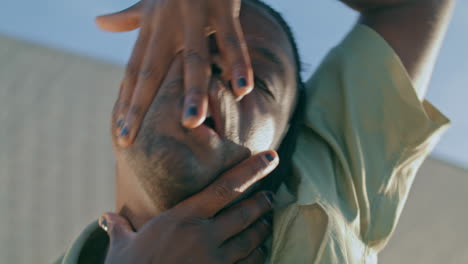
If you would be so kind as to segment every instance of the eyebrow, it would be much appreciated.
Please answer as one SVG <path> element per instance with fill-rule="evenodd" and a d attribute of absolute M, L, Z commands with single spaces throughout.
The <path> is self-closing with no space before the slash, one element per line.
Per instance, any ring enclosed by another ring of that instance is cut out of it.
<path fill-rule="evenodd" d="M 285 68 L 281 60 L 278 55 L 277 55 L 272 51 L 269 49 L 262 46 L 253 46 L 253 49 L 257 52 L 264 57 L 269 60 L 279 68 L 282 73 L 285 72 Z"/>

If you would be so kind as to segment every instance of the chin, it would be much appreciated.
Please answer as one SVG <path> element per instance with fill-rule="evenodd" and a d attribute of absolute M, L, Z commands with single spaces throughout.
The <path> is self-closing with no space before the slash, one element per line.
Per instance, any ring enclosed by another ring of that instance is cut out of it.
<path fill-rule="evenodd" d="M 212 164 L 206 164 L 195 156 L 191 149 L 185 145 L 171 138 L 166 137 L 162 137 L 151 142 L 146 142 L 143 146 L 138 142 L 131 147 L 125 155 L 129 166 L 144 191 L 157 208 L 163 211 L 173 207 L 175 205 L 193 194 L 198 192 L 215 178 L 221 168 Z"/>
<path fill-rule="evenodd" d="M 161 212 L 171 208 L 178 203 L 200 191 L 223 173 L 250 156 L 251 152 L 246 148 L 231 141 L 225 140 L 221 143 L 219 148 L 210 150 L 202 151 L 204 146 L 197 147 L 192 144 L 189 145 L 171 136 L 159 135 L 154 130 L 149 133 L 142 133 L 142 135 L 151 135 L 137 137 L 133 145 L 128 148 L 121 149 L 118 154 L 124 157 L 123 161 L 127 163 L 128 166 L 141 186 L 147 197 Z"/>

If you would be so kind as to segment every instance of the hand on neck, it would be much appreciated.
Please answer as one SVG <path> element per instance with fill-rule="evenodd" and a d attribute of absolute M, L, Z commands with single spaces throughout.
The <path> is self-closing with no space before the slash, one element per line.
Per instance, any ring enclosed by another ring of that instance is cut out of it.
<path fill-rule="evenodd" d="M 121 165 L 122 163 L 117 162 L 116 169 L 116 212 L 118 213 L 127 219 L 135 230 L 138 230 L 145 224 L 153 218 L 161 214 L 162 210 L 156 207 L 153 201 L 145 193 L 138 180 L 132 179 L 132 172 L 125 166 Z"/>

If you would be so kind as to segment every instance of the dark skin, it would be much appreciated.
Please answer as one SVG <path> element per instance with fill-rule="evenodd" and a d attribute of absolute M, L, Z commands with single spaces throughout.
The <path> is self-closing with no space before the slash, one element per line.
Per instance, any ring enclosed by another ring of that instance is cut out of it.
<path fill-rule="evenodd" d="M 446 30 L 454 0 L 343 0 L 343 2 L 361 13 L 359 22 L 372 28 L 386 40 L 393 48 L 407 70 L 414 84 L 419 98 L 423 100 L 431 73 L 434 66 L 443 35 Z M 108 16 L 102 17 L 97 21 L 102 28 L 110 29 L 113 24 L 112 31 L 121 31 L 128 30 L 138 27 L 148 17 L 141 16 L 143 9 L 141 5 L 136 8 Z M 126 120 L 137 120 L 136 123 L 132 121 L 133 131 L 130 135 L 123 135 L 119 141 L 120 145 L 127 146 L 132 143 L 136 134 L 141 121 L 141 117 L 135 117 L 131 114 L 126 116 Z M 186 63 L 185 72 L 186 79 L 184 83 L 205 83 L 201 80 L 207 76 L 187 73 L 195 69 Z M 197 122 L 193 122 L 187 127 L 196 127 L 204 117 L 204 110 L 196 118 Z M 195 32 L 202 32 L 197 27 L 201 24 L 193 23 L 191 29 Z M 186 29 L 189 25 L 185 24 L 185 30 L 180 26 L 179 33 L 191 31 Z M 197 50 L 196 46 L 184 46 L 183 48 L 189 50 Z M 211 12 L 211 17 L 222 16 L 222 13 Z M 222 34 L 238 34 L 239 30 L 232 30 L 228 32 Z M 222 77 L 226 81 L 232 81 L 232 75 Z M 155 95 L 155 90 L 145 92 L 151 97 Z M 198 39 L 204 39 L 206 34 L 198 34 Z M 222 65 L 228 65 L 230 60 L 222 60 Z M 117 131 L 121 135 L 122 126 L 119 125 Z M 166 43 L 165 39 L 159 39 L 160 43 Z M 244 55 L 246 53 L 238 52 L 236 56 Z M 191 13 L 192 16 L 197 17 L 198 13 Z M 130 94 L 134 91 L 129 89 L 126 93 Z M 126 91 L 126 86 L 122 86 L 122 91 Z M 190 99 L 190 91 L 185 97 Z M 191 122 L 181 122 L 186 126 Z M 164 25 L 170 25 L 169 19 Z M 178 38 L 173 35 L 166 38 Z M 171 12 L 169 8 L 163 12 Z M 191 90 L 186 87 L 186 92 Z M 194 247 L 193 252 L 198 252 Z M 155 235 L 152 239 L 158 239 Z M 192 38 L 197 37 L 191 34 Z M 138 250 L 145 250 L 143 247 Z M 178 13 L 174 10 L 173 14 Z M 257 71 L 254 67 L 253 72 Z"/>
<path fill-rule="evenodd" d="M 211 182 L 222 173 L 253 154 L 277 148 L 282 140 L 296 100 L 296 79 L 292 48 L 280 25 L 266 12 L 256 6 L 245 6 L 241 16 L 248 48 L 259 83 L 253 91 L 242 100 L 237 102 L 233 93 L 219 71 L 214 71 L 211 75 L 208 90 L 209 107 L 214 124 L 204 124 L 193 129 L 186 129 L 175 117 L 183 113 L 184 77 L 183 64 L 173 63 L 171 69 L 166 76 L 150 109 L 150 114 L 143 127 L 142 136 L 137 138 L 132 148 L 119 147 L 119 138 L 113 135 L 114 150 L 117 161 L 117 207 L 119 211 L 125 206 L 131 221 L 136 227 L 168 209 L 163 197 L 156 196 L 165 191 L 173 193 L 179 192 L 177 188 L 165 185 L 165 190 L 157 189 L 159 185 L 166 184 L 170 181 L 177 185 L 190 185 L 194 188 L 187 189 L 187 195 L 199 190 Z M 151 168 L 155 164 L 149 176 L 141 179 L 141 169 Z M 213 51 L 211 56 L 215 65 L 220 55 Z M 279 62 L 266 55 L 264 49 L 273 53 Z M 151 148 L 147 144 L 147 137 L 151 138 Z M 175 61 L 183 61 L 182 54 Z M 223 65 L 217 64 L 223 72 Z"/>
<path fill-rule="evenodd" d="M 218 49 L 211 49 L 212 64 L 217 65 L 217 70 L 212 71 L 208 89 L 208 100 L 214 128 L 205 124 L 188 130 L 172 116 L 182 114 L 184 87 L 183 55 L 176 56 L 166 76 L 150 109 L 150 113 L 142 126 L 142 137 L 137 137 L 131 149 L 119 146 L 117 137 L 113 133 L 113 143 L 117 161 L 117 210 L 124 218 L 110 213 L 105 215 L 107 231 L 117 227 L 118 232 L 109 231 L 111 241 L 107 259 L 107 263 L 182 263 L 188 259 L 195 263 L 257 263 L 264 260 L 265 254 L 259 248 L 271 230 L 271 225 L 261 220 L 272 208 L 264 192 L 259 193 L 252 189 L 259 180 L 258 175 L 265 176 L 274 168 L 268 160 L 272 157 L 274 162 L 278 162 L 275 151 L 264 151 L 277 148 L 283 137 L 296 100 L 296 80 L 292 48 L 280 25 L 265 11 L 255 6 L 246 6 L 241 15 L 245 38 L 258 83 L 256 89 L 239 101 L 223 79 L 224 66 L 219 61 Z M 173 195 L 188 177 L 197 194 L 171 207 L 165 206 L 164 197 L 159 196 L 161 192 L 167 191 L 168 182 L 175 182 L 174 192 L 168 191 Z M 148 169 L 154 162 L 157 166 L 150 178 L 141 178 L 140 168 Z M 166 185 L 166 190 L 151 191 L 161 184 Z M 145 136 L 152 138 L 150 149 L 146 145 Z M 142 245 L 151 245 L 141 253 Z M 274 60 L 268 52 L 274 54 Z"/>
<path fill-rule="evenodd" d="M 181 202 L 176 206 L 153 218 L 135 232 L 128 221 L 117 214 L 107 213 L 100 218 L 100 225 L 109 233 L 110 243 L 106 258 L 105 263 L 262 263 L 266 256 L 266 251 L 259 247 L 271 231 L 272 223 L 270 218 L 263 216 L 273 208 L 273 197 L 271 193 L 261 192 L 224 210 L 226 206 L 242 194 L 243 190 L 263 178 L 277 166 L 278 158 L 274 152 L 265 152 L 252 157 L 225 173 L 218 179 L 200 192 Z"/>
<path fill-rule="evenodd" d="M 412 80 L 419 98 L 423 100 L 427 90 L 427 86 L 430 80 L 439 50 L 450 19 L 451 11 L 454 6 L 455 0 L 385 0 L 381 1 L 373 0 L 343 0 L 343 2 L 358 10 L 361 14 L 359 22 L 372 28 L 384 38 L 396 52 L 409 74 Z"/>
<path fill-rule="evenodd" d="M 96 22 L 102 29 L 115 32 L 128 31 L 138 28 L 153 19 L 158 19 L 158 23 L 154 23 L 154 27 L 163 27 L 172 35 L 160 37 L 158 43 L 165 51 L 167 46 L 173 46 L 172 55 L 183 49 L 195 51 L 196 57 L 209 57 L 208 49 L 206 44 L 199 44 L 206 42 L 205 38 L 206 34 L 194 34 L 194 32 L 217 32 L 238 47 L 233 49 L 226 41 L 220 41 L 220 48 L 226 51 L 221 56 L 224 63 L 228 69 L 236 68 L 245 75 L 227 73 L 229 80 L 234 80 L 241 75 L 251 76 L 251 67 L 249 54 L 239 48 L 245 46 L 242 29 L 238 28 L 239 22 L 238 13 L 233 11 L 240 5 L 240 0 L 220 1 L 204 0 L 194 1 L 172 0 L 176 5 L 171 7 L 159 8 L 156 3 L 161 0 L 140 1 L 136 5 L 117 13 L 98 17 Z M 361 14 L 359 22 L 370 27 L 380 34 L 393 48 L 402 61 L 415 85 L 420 99 L 424 98 L 427 87 L 435 62 L 454 4 L 455 0 L 340 0 Z M 138 92 L 142 96 L 137 96 L 133 86 L 123 84 L 121 88 L 121 104 L 125 105 L 119 111 L 119 121 L 123 115 L 127 121 L 129 133 L 121 137 L 119 144 L 126 146 L 130 145 L 138 132 L 141 122 L 149 103 L 143 103 L 141 97 L 152 98 L 157 92 L 157 85 Z M 205 114 L 206 89 L 197 84 L 206 83 L 208 78 L 205 74 L 197 74 L 199 65 L 191 65 L 188 59 L 185 65 L 186 77 L 186 101 L 194 101 L 200 110 L 198 115 L 183 119 L 183 124 L 190 129 L 204 122 Z M 124 80 L 134 79 L 141 75 L 145 76 L 144 71 L 136 70 L 134 66 L 141 64 L 141 58 L 160 49 L 152 49 L 145 51 L 140 45 L 145 34 L 151 34 L 144 31 L 137 42 Z M 193 11 L 183 16 L 190 18 L 180 24 L 173 23 L 174 20 L 160 14 L 169 14 L 171 18 L 176 17 L 184 4 L 195 2 L 208 6 L 213 3 L 217 5 L 209 14 L 205 12 L 199 13 Z M 226 26 L 215 28 L 208 22 L 189 23 L 195 20 L 205 21 L 205 16 L 209 22 L 229 18 L 231 27 Z M 245 89 L 233 89 L 236 95 L 242 97 L 249 93 L 253 87 L 253 80 L 248 76 Z M 166 72 L 168 61 L 166 66 L 159 64 L 158 72 Z M 120 136 L 124 122 L 121 123 L 116 132 Z M 129 108 L 140 109 L 136 113 L 132 113 Z M 154 77 L 155 80 L 163 77 Z M 159 31 L 154 30 L 155 34 Z"/>

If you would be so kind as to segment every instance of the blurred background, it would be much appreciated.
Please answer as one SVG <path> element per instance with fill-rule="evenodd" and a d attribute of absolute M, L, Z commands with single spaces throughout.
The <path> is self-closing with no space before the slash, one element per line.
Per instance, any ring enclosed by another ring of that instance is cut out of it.
<path fill-rule="evenodd" d="M 123 9 L 133 4 L 135 0 L 66 1 L 60 0 L 24 1 L 3 0 L 0 15 L 0 263 L 50 263 L 59 256 L 86 225 L 98 217 L 100 213 L 113 209 L 113 159 L 108 132 L 110 112 L 115 99 L 125 64 L 130 54 L 137 32 L 115 34 L 100 32 L 93 23 L 95 15 Z M 468 107 L 465 101 L 468 96 L 468 2 L 459 0 L 438 62 L 427 98 L 453 121 L 452 127 L 445 135 L 431 157 L 423 166 L 415 182 L 399 225 L 392 240 L 380 256 L 381 263 L 468 263 L 468 149 Z M 292 1 L 266 0 L 283 13 L 295 32 L 305 67 L 304 78 L 309 77 L 328 50 L 346 34 L 356 20 L 356 14 L 335 0 L 298 0 Z"/>

